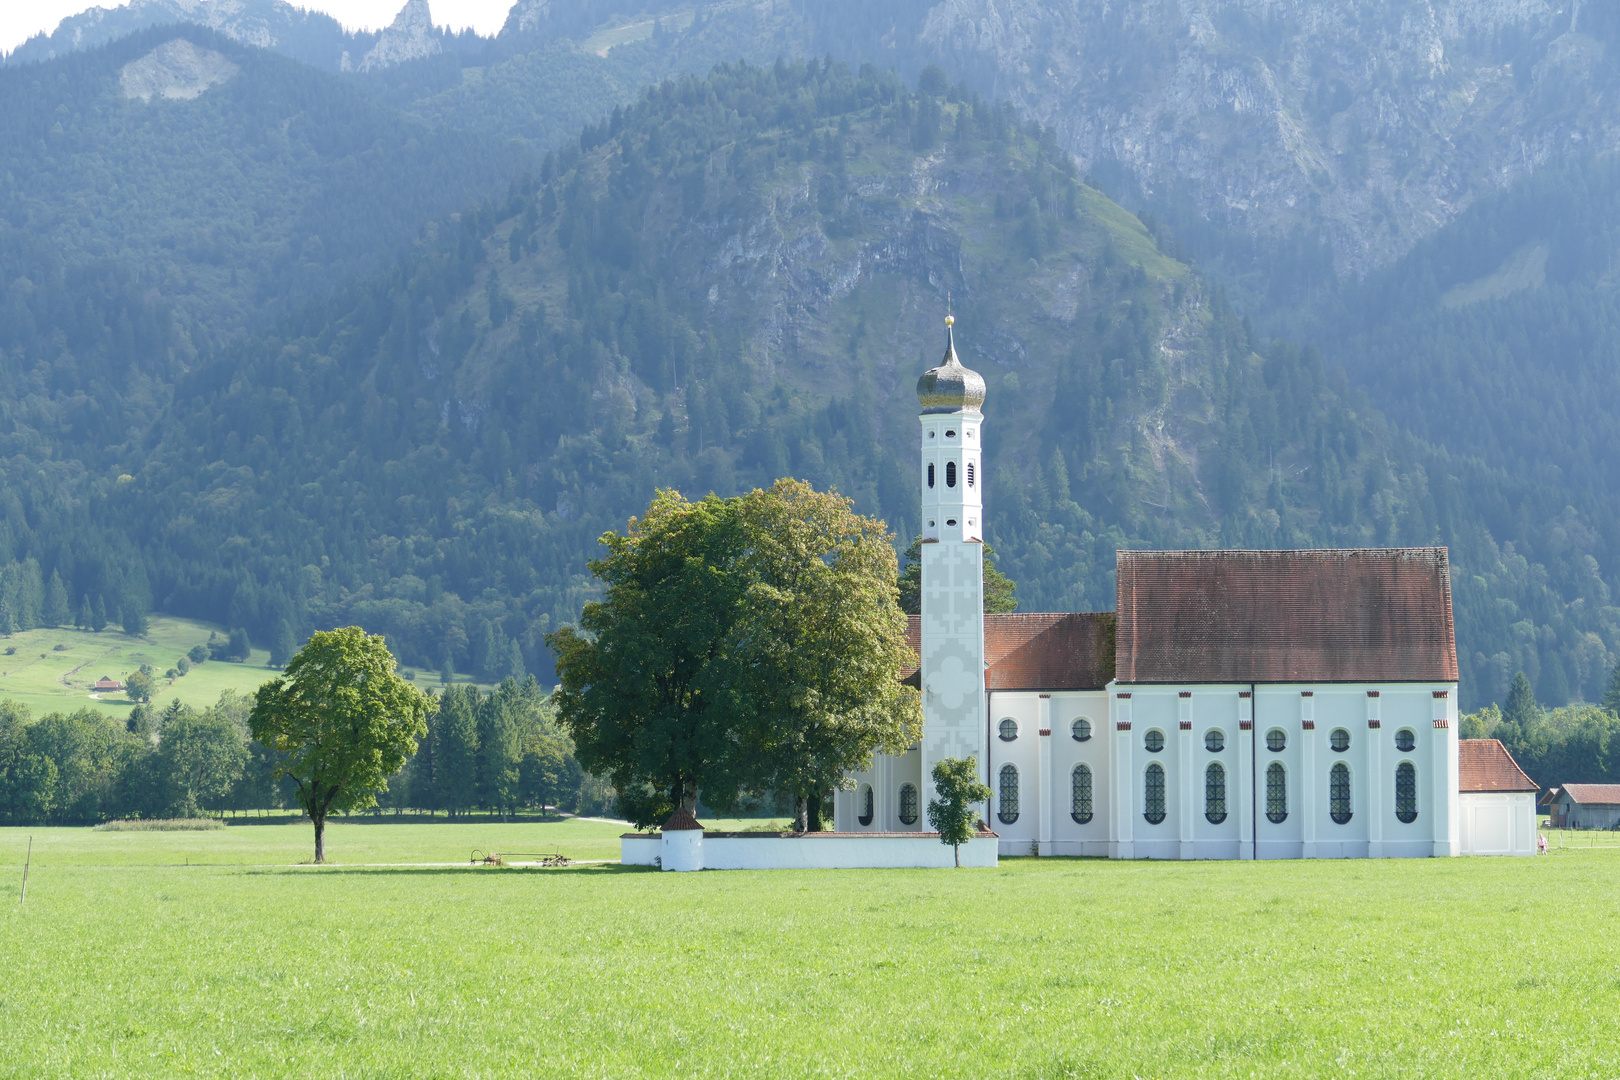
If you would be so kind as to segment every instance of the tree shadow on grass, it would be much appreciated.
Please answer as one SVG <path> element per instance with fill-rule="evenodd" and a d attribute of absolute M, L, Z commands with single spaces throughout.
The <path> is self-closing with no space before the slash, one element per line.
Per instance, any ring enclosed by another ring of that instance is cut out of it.
<path fill-rule="evenodd" d="M 250 872 L 254 874 L 285 874 L 291 872 L 311 872 L 326 875 L 442 876 L 481 873 L 493 876 L 525 876 L 631 874 L 659 872 L 659 868 L 647 866 L 627 866 L 615 863 L 591 863 L 565 867 L 471 866 L 407 866 L 377 867 L 305 864 L 272 868 L 258 868 Z"/>

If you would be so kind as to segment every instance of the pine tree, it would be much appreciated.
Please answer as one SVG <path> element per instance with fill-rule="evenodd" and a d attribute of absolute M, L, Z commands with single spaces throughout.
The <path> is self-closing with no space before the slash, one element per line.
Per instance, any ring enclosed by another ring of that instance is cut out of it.
<path fill-rule="evenodd" d="M 0 635 L 9 635 L 16 631 L 15 621 L 9 601 L 4 597 L 0 597 Z"/>
<path fill-rule="evenodd" d="M 1528 678 L 1522 670 L 1514 676 L 1503 712 L 1504 722 L 1514 724 L 1519 731 L 1527 735 L 1531 729 L 1540 718 L 1541 711 Z"/>
<path fill-rule="evenodd" d="M 72 615 L 67 593 L 64 585 L 58 573 L 54 570 L 47 586 L 42 617 L 44 626 L 57 627 L 66 624 Z"/>
<path fill-rule="evenodd" d="M 1620 715 L 1620 663 L 1617 663 L 1611 674 L 1608 686 L 1602 700 L 1602 707 L 1613 714 Z"/>
<path fill-rule="evenodd" d="M 271 666 L 283 667 L 297 651 L 296 639 L 291 627 L 285 619 L 279 620 L 272 632 L 269 646 Z"/>
<path fill-rule="evenodd" d="M 440 698 L 439 717 L 435 732 L 435 801 L 449 812 L 451 816 L 473 804 L 476 794 L 478 739 L 474 712 L 476 689 L 449 686 Z"/>
<path fill-rule="evenodd" d="M 88 629 L 92 625 L 94 617 L 88 594 L 81 597 L 79 611 L 74 623 L 75 627 L 82 629 Z"/>
<path fill-rule="evenodd" d="M 105 603 L 101 594 L 97 594 L 93 601 L 90 611 L 90 628 L 98 633 L 104 629 L 108 622 Z"/>

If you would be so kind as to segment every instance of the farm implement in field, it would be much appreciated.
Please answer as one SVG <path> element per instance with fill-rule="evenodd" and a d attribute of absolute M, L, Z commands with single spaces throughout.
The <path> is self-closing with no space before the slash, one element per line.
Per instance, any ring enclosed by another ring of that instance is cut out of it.
<path fill-rule="evenodd" d="M 567 867 L 570 863 L 570 859 L 561 853 L 523 853 L 497 852 L 485 853 L 478 849 L 473 849 L 471 856 L 471 864 L 495 866 L 514 865 L 520 863 L 545 867 Z"/>

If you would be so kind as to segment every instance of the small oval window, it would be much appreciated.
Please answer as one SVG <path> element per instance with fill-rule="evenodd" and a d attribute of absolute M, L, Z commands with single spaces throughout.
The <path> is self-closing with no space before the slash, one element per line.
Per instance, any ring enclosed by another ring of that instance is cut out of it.
<path fill-rule="evenodd" d="M 947 526 L 952 527 L 956 526 L 957 522 L 956 519 L 947 519 Z"/>
<path fill-rule="evenodd" d="M 1163 750 L 1165 743 L 1164 733 L 1156 728 L 1147 732 L 1144 738 L 1144 748 L 1151 753 L 1157 753 Z"/>
<path fill-rule="evenodd" d="M 1335 728 L 1330 735 L 1330 746 L 1333 751 L 1342 753 L 1347 750 L 1350 744 L 1350 734 L 1345 728 Z"/>
<path fill-rule="evenodd" d="M 957 486 L 957 467 L 954 461 L 946 462 L 946 487 L 953 488 Z"/>
<path fill-rule="evenodd" d="M 1398 750 L 1402 752 L 1410 752 L 1415 749 L 1416 742 L 1414 730 L 1407 728 L 1403 728 L 1397 732 L 1395 742 Z"/>
<path fill-rule="evenodd" d="M 1016 739 L 1018 734 L 1018 725 L 1016 721 L 1010 718 L 1004 718 L 999 725 L 999 736 L 1002 741 L 1012 741 Z"/>
<path fill-rule="evenodd" d="M 860 796 L 860 812 L 857 820 L 862 827 L 870 826 L 874 819 L 874 795 L 871 786 L 863 786 Z"/>
<path fill-rule="evenodd" d="M 908 783 L 903 785 L 900 791 L 899 806 L 899 816 L 902 823 L 909 826 L 916 823 L 918 819 L 918 800 L 917 789 L 912 785 Z"/>
<path fill-rule="evenodd" d="M 956 435 L 956 430 L 946 430 L 946 438 L 954 438 Z"/>
<path fill-rule="evenodd" d="M 1273 752 L 1281 752 L 1286 748 L 1287 740 L 1286 734 L 1282 729 L 1274 728 L 1266 733 L 1266 743 L 1267 749 Z"/>
<path fill-rule="evenodd" d="M 1071 733 L 1074 741 L 1081 742 L 1088 741 L 1092 735 L 1092 725 L 1088 718 L 1081 717 L 1074 720 L 1071 726 Z"/>
<path fill-rule="evenodd" d="M 1220 729 L 1211 729 L 1206 732 L 1205 741 L 1206 750 L 1213 753 L 1221 752 L 1225 745 L 1224 731 Z"/>

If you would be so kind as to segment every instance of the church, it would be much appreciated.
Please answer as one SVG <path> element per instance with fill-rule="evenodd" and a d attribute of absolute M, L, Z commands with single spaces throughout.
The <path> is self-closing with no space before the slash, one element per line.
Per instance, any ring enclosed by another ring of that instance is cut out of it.
<path fill-rule="evenodd" d="M 984 468 L 981 452 L 985 380 L 959 363 L 948 318 L 946 357 L 920 378 L 921 610 L 908 627 L 918 666 L 908 676 L 921 691 L 925 727 L 919 744 L 900 756 L 880 756 L 835 797 L 839 833 L 925 831 L 930 770 L 939 759 L 975 756 L 992 797 L 983 814 L 1004 855 L 1085 855 L 1127 859 L 1235 859 L 1429 857 L 1459 854 L 1458 678 L 1447 550 L 1438 548 L 1271 551 L 1119 551 L 1114 613 L 983 613 Z"/>

